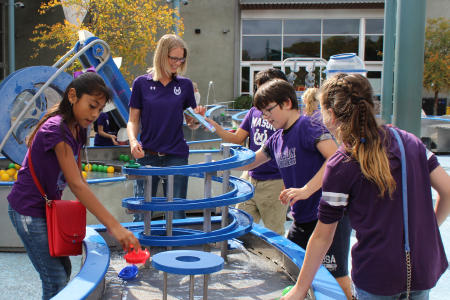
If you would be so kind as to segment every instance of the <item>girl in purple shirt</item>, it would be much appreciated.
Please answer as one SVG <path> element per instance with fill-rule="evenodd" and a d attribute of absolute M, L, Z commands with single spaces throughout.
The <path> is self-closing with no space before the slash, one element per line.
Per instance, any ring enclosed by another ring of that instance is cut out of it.
<path fill-rule="evenodd" d="M 43 293 L 42 300 L 50 299 L 65 287 L 70 278 L 71 270 L 71 263 L 69 257 L 51 257 L 49 250 L 45 207 L 46 203 L 34 182 L 28 164 L 28 156 L 31 150 L 33 159 L 32 163 L 37 177 L 49 199 L 60 200 L 64 188 L 68 185 L 77 198 L 112 234 L 120 243 L 124 250 L 130 251 L 132 245 L 136 249 L 140 249 L 139 241 L 132 233 L 124 228 L 108 211 L 91 191 L 81 172 L 81 163 L 77 163 L 80 150 L 86 143 L 86 128 L 96 120 L 107 102 L 111 101 L 111 92 L 99 75 L 95 73 L 89 72 L 80 75 L 69 84 L 60 103 L 51 108 L 39 122 L 27 141 L 28 151 L 11 192 L 7 197 L 9 204 L 8 211 L 11 221 L 22 241 L 29 257 L 39 275 L 42 282 Z"/>
<path fill-rule="evenodd" d="M 183 115 L 189 128 L 193 130 L 199 128 L 199 122 L 194 121 L 192 117 L 183 114 L 185 109 L 192 107 L 196 113 L 205 115 L 205 109 L 201 106 L 197 106 L 195 99 L 193 85 L 191 81 L 178 75 L 185 73 L 187 66 L 187 48 L 185 43 L 178 35 L 166 34 L 159 41 L 153 59 L 153 66 L 150 70 L 149 74 L 140 76 L 134 80 L 130 101 L 130 115 L 127 127 L 127 131 L 130 143 L 131 153 L 141 165 L 149 165 L 161 167 L 188 165 L 189 148 L 184 138 L 183 131 Z M 174 198 L 181 198 L 185 199 L 187 195 L 188 176 L 174 175 Z M 134 195 L 140 197 L 144 197 L 144 180 L 136 180 Z M 156 196 L 158 184 L 162 176 L 152 176 L 152 197 Z M 172 218 L 177 219 L 186 218 L 185 211 L 174 211 Z M 143 214 L 134 214 L 134 221 L 143 221 Z M 137 140 L 140 122 L 142 126 L 140 137 L 140 142 Z M 166 195 L 167 181 L 163 179 L 164 195 Z"/>
<path fill-rule="evenodd" d="M 368 80 L 360 75 L 337 74 L 322 85 L 320 100 L 325 125 L 341 144 L 340 148 L 328 161 L 324 176 L 322 196 L 319 207 L 319 221 L 307 247 L 305 260 L 295 287 L 281 299 L 304 299 L 314 277 L 333 238 L 337 223 L 346 209 L 352 228 L 356 230 L 357 241 L 352 250 L 352 278 L 355 285 L 356 295 L 359 300 L 372 299 L 381 299 L 388 300 L 405 299 L 407 292 L 407 271 L 404 244 L 404 233 L 402 199 L 401 153 L 397 141 L 387 126 L 377 124 L 374 113 L 373 90 Z M 427 150 L 419 139 L 407 132 L 397 129 L 404 144 L 408 172 L 407 183 L 410 249 L 412 272 L 409 300 L 423 300 L 428 299 L 429 290 L 435 285 L 448 266 L 439 231 L 439 227 L 450 213 L 450 177 L 439 164 L 434 154 Z M 439 193 L 434 211 L 432 205 L 431 186 Z"/>

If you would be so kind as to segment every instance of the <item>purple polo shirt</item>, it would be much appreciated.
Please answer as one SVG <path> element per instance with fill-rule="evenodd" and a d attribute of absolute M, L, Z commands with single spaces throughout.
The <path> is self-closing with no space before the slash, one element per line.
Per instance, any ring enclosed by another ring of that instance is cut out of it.
<path fill-rule="evenodd" d="M 49 200 L 59 200 L 67 183 L 58 161 L 54 148 L 59 143 L 63 141 L 67 143 L 67 151 L 72 151 L 77 161 L 78 154 L 86 139 L 86 129 L 80 129 L 80 143 L 74 138 L 65 122 L 61 123 L 62 116 L 58 115 L 50 118 L 42 125 L 35 136 L 31 150 L 33 166 L 37 177 L 45 192 Z M 46 217 L 45 206 L 45 201 L 34 182 L 29 169 L 28 159 L 29 149 L 25 157 L 18 175 L 18 179 L 14 184 L 10 193 L 7 197 L 8 201 L 12 208 L 22 215 L 36 217 Z"/>
<path fill-rule="evenodd" d="M 271 159 L 275 159 L 280 171 L 286 188 L 301 188 L 315 176 L 324 163 L 325 159 L 316 146 L 320 139 L 331 139 L 332 137 L 329 132 L 322 123 L 307 116 L 299 116 L 299 118 L 293 126 L 284 134 L 284 130 L 277 130 L 265 144 L 263 150 Z M 295 202 L 292 208 L 292 215 L 297 223 L 306 223 L 317 219 L 318 207 L 321 195 L 321 188 L 307 199 Z"/>
<path fill-rule="evenodd" d="M 276 130 L 267 120 L 262 119 L 262 112 L 253 107 L 249 110 L 240 126 L 240 128 L 248 132 L 249 132 L 249 148 L 254 152 L 258 151 L 273 134 Z M 278 168 L 276 161 L 272 160 L 254 169 L 249 171 L 249 175 L 254 179 L 258 180 L 281 179 L 281 175 Z"/>
<path fill-rule="evenodd" d="M 406 268 L 404 244 L 404 230 L 402 200 L 401 154 L 395 137 L 386 126 L 382 126 L 388 134 L 385 144 L 393 177 L 397 185 L 391 200 L 387 192 L 382 198 L 377 186 L 362 176 L 359 163 L 348 155 L 342 146 L 328 161 L 323 183 L 323 193 L 319 208 L 319 220 L 327 225 L 339 221 L 346 209 L 353 229 L 356 231 L 357 242 L 352 249 L 352 278 L 356 286 L 370 293 L 383 296 L 393 295 L 406 291 Z M 434 287 L 440 277 L 445 271 L 448 265 L 434 211 L 431 192 L 430 174 L 439 164 L 435 155 L 426 149 L 420 140 L 411 134 L 396 128 L 400 134 L 406 151 L 409 234 L 411 253 L 412 277 L 411 290 L 425 290 Z M 386 133 L 380 130 L 383 140 Z"/>
<path fill-rule="evenodd" d="M 174 78 L 165 86 L 159 81 L 154 81 L 151 73 L 137 77 L 133 84 L 129 106 L 141 110 L 141 117 L 142 131 L 140 136 L 140 140 L 143 148 L 172 155 L 179 158 L 187 158 L 189 155 L 189 148 L 184 138 L 182 126 L 183 124 L 184 110 L 189 107 L 196 108 L 196 104 L 192 82 L 189 79 L 178 76 Z"/>
<path fill-rule="evenodd" d="M 103 131 L 108 134 L 112 135 L 116 135 L 118 133 L 110 131 L 109 117 L 107 113 L 101 113 L 98 119 L 97 120 L 97 125 L 99 126 L 103 126 Z M 109 138 L 104 137 L 102 136 L 98 133 L 96 133 L 94 141 L 94 144 L 100 146 L 114 146 L 114 145 L 113 141 Z"/>

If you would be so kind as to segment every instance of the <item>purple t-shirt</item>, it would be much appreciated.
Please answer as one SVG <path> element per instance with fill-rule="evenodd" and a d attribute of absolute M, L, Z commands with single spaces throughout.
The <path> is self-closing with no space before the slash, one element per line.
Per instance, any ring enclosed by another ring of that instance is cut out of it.
<path fill-rule="evenodd" d="M 177 76 L 165 86 L 159 81 L 154 81 L 151 73 L 137 77 L 133 84 L 129 106 L 141 110 L 141 117 L 142 131 L 140 136 L 140 140 L 143 148 L 172 155 L 179 158 L 187 158 L 189 155 L 189 148 L 184 138 L 183 131 L 183 111 L 189 107 L 196 108 L 196 104 L 192 82 L 189 79 Z"/>
<path fill-rule="evenodd" d="M 248 132 L 249 132 L 249 148 L 254 152 L 258 151 L 273 134 L 276 130 L 268 121 L 262 118 L 262 112 L 253 107 L 249 110 L 240 126 L 240 128 Z M 272 160 L 254 169 L 249 171 L 249 175 L 254 179 L 258 180 L 281 179 L 281 175 L 278 168 L 276 161 Z"/>
<path fill-rule="evenodd" d="M 328 161 L 323 183 L 323 193 L 319 208 L 319 220 L 326 224 L 337 222 L 342 216 L 346 208 L 352 228 L 356 231 L 357 242 L 352 249 L 352 278 L 356 286 L 370 293 L 385 296 L 397 294 L 406 291 L 406 268 L 404 244 L 404 230 L 402 200 L 401 152 L 394 135 L 384 126 L 388 136 L 385 143 L 392 175 L 397 185 L 391 200 L 387 192 L 382 198 L 377 186 L 362 176 L 359 163 L 348 155 L 342 146 Z M 448 265 L 433 207 L 431 191 L 430 174 L 439 164 L 435 155 L 426 149 L 420 140 L 411 134 L 397 129 L 401 136 L 406 153 L 409 232 L 412 273 L 411 290 L 425 290 L 434 287 L 440 277 L 445 271 Z M 384 134 L 380 129 L 380 133 L 384 138 Z"/>
<path fill-rule="evenodd" d="M 81 143 L 74 138 L 65 122 L 62 123 L 63 131 L 61 128 L 61 121 L 62 117 L 58 115 L 50 118 L 43 124 L 36 134 L 31 148 L 32 154 L 32 162 L 37 178 L 44 190 L 50 200 L 59 200 L 67 183 L 59 164 L 54 148 L 60 142 L 64 141 L 68 144 L 67 151 L 72 151 L 77 161 L 78 154 L 86 139 L 86 129 L 80 129 L 80 137 Z M 22 215 L 36 217 L 45 217 L 45 201 L 34 182 L 29 169 L 28 158 L 30 150 L 28 150 L 18 174 L 18 179 L 14 184 L 11 192 L 7 197 L 8 201 L 12 208 Z"/>
<path fill-rule="evenodd" d="M 263 150 L 270 158 L 275 159 L 281 173 L 284 184 L 286 188 L 301 188 L 315 176 L 324 163 L 325 159 L 316 146 L 320 140 L 331 139 L 332 136 L 322 123 L 307 116 L 299 116 L 299 118 L 293 126 L 284 134 L 284 130 L 279 130 L 274 133 L 271 138 L 267 141 Z M 321 188 L 307 199 L 295 202 L 292 208 L 292 215 L 297 223 L 306 223 L 317 219 L 318 207 L 321 195 Z"/>
<path fill-rule="evenodd" d="M 103 126 L 103 131 L 108 134 L 112 135 L 116 135 L 118 133 L 110 131 L 109 116 L 107 113 L 101 113 L 98 119 L 97 120 L 97 126 Z M 97 132 L 95 136 L 94 143 L 95 145 L 100 146 L 114 146 L 114 145 L 113 141 L 109 138 L 104 137 L 102 136 Z"/>

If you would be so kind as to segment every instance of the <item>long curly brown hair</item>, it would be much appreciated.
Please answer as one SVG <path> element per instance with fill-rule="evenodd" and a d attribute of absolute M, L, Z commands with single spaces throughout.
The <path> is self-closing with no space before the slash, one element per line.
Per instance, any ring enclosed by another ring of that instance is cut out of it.
<path fill-rule="evenodd" d="M 384 131 L 382 127 L 377 124 L 374 112 L 374 101 L 373 90 L 367 78 L 358 74 L 353 74 L 349 75 L 340 73 L 327 80 L 322 86 L 319 96 L 322 108 L 326 110 L 332 109 L 336 117 L 339 122 L 335 134 L 337 141 L 343 145 L 348 153 L 359 162 L 363 175 L 369 180 L 377 185 L 381 192 L 382 197 L 387 190 L 391 198 L 396 185 L 389 168 L 389 161 L 379 131 Z M 324 114 L 323 118 L 328 118 Z M 384 135 L 386 138 L 386 131 Z"/>

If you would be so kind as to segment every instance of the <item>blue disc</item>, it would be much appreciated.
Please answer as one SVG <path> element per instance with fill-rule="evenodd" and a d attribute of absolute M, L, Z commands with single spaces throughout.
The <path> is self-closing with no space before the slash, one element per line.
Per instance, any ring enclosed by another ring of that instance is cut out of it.
<path fill-rule="evenodd" d="M 123 278 L 121 279 L 127 280 L 134 279 L 137 275 L 139 270 L 137 269 L 139 268 L 134 265 L 131 265 L 124 268 L 119 272 L 118 277 Z"/>
<path fill-rule="evenodd" d="M 2 108 L 0 111 L 0 141 L 3 140 L 12 124 L 32 98 L 47 81 L 52 76 L 56 73 L 58 69 L 50 66 L 38 66 L 21 69 L 17 71 L 5 78 L 0 85 L 0 92 L 2 96 Z M 43 92 L 34 102 L 10 136 L 2 150 L 2 154 L 12 161 L 18 164 L 22 163 L 27 151 L 25 143 L 25 139 L 34 129 L 39 120 L 49 108 L 61 101 L 64 91 L 73 79 L 69 74 L 62 72 Z"/>

